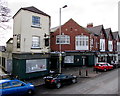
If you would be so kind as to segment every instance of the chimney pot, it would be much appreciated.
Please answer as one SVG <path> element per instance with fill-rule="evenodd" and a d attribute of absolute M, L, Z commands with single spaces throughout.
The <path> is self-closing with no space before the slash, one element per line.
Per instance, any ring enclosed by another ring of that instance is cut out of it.
<path fill-rule="evenodd" d="M 93 23 L 88 23 L 87 26 L 87 28 L 93 27 Z"/>

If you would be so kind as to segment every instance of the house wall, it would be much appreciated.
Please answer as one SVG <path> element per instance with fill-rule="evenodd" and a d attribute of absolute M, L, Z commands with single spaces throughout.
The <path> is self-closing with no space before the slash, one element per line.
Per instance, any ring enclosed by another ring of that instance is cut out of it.
<path fill-rule="evenodd" d="M 50 48 L 46 47 L 45 48 L 44 34 L 46 33 L 47 35 L 51 34 L 49 32 L 50 24 L 49 26 L 50 22 L 50 18 L 47 16 L 45 16 L 35 13 L 24 10 L 22 10 L 15 16 L 14 21 L 14 35 L 13 39 L 14 39 L 13 47 L 14 45 L 13 52 L 49 52 L 50 50 Z M 34 49 L 30 48 L 32 47 L 32 36 L 40 36 L 40 49 Z M 32 16 L 36 16 L 40 17 L 40 28 L 38 28 L 32 27 Z M 17 36 L 16 38 L 15 33 L 16 35 L 20 34 L 21 36 L 21 43 L 20 48 L 17 48 Z"/>
<path fill-rule="evenodd" d="M 90 35 L 86 29 L 80 26 L 75 22 L 71 19 L 72 20 L 70 20 L 61 27 L 61 30 L 62 34 L 67 35 L 71 36 L 70 37 L 70 44 L 62 44 L 61 46 L 61 50 L 63 51 L 70 50 L 76 50 L 75 45 L 76 47 L 75 42 L 75 37 L 78 35 L 84 35 L 90 37 Z M 59 46 L 61 45 L 58 44 L 56 44 L 56 36 L 59 35 L 59 30 L 58 28 L 55 32 L 51 33 L 51 51 L 59 51 Z M 88 48 L 89 50 L 89 47 Z"/>

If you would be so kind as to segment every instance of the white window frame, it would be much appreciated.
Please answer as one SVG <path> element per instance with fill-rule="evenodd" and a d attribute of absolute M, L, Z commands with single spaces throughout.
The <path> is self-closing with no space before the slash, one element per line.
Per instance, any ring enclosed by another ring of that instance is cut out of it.
<path fill-rule="evenodd" d="M 40 48 L 40 37 L 38 36 L 32 36 L 32 48 Z"/>
<path fill-rule="evenodd" d="M 100 39 L 100 51 L 105 51 L 105 39 Z"/>
<path fill-rule="evenodd" d="M 39 27 L 40 27 L 40 17 L 36 16 L 32 16 L 32 26 Z"/>
<path fill-rule="evenodd" d="M 57 35 L 56 38 L 56 44 L 70 44 L 70 36 L 66 35 Z"/>
<path fill-rule="evenodd" d="M 76 50 L 89 50 L 89 37 L 85 35 L 79 35 L 75 37 L 76 39 L 75 43 L 76 41 Z"/>
<path fill-rule="evenodd" d="M 108 43 L 108 49 L 109 51 L 113 51 L 113 45 L 112 41 L 109 40 Z"/>

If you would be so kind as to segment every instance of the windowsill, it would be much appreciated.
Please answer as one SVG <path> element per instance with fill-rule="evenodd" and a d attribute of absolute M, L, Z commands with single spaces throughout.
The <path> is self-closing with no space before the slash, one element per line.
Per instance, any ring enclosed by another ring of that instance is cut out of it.
<path fill-rule="evenodd" d="M 43 49 L 41 48 L 30 48 L 33 49 Z"/>
<path fill-rule="evenodd" d="M 36 28 L 40 28 L 41 30 L 41 27 L 40 26 L 36 26 L 32 25 L 31 27 Z"/>

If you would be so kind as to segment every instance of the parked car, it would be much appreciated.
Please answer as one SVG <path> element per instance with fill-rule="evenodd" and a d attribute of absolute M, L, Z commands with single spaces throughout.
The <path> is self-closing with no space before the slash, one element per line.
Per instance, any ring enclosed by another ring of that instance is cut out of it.
<path fill-rule="evenodd" d="M 5 95 L 9 96 L 7 95 L 14 96 L 19 96 L 28 95 L 32 95 L 34 92 L 34 85 L 33 85 L 30 83 L 26 83 L 19 80 L 10 80 L 4 79 L 6 80 L 0 80 L 0 93 L 2 93 L 2 96 L 7 96 Z"/>
<path fill-rule="evenodd" d="M 113 65 L 113 68 L 119 68 L 120 66 L 120 64 L 117 62 L 111 62 L 111 65 Z"/>
<path fill-rule="evenodd" d="M 113 65 L 108 64 L 110 63 L 101 62 L 100 63 L 96 63 L 94 67 L 94 70 L 99 70 L 106 71 L 112 69 L 113 69 Z"/>
<path fill-rule="evenodd" d="M 55 87 L 59 89 L 60 87 L 66 84 L 77 83 L 77 76 L 72 75 L 58 74 L 52 74 L 52 75 L 44 77 L 45 85 L 51 87 Z"/>

